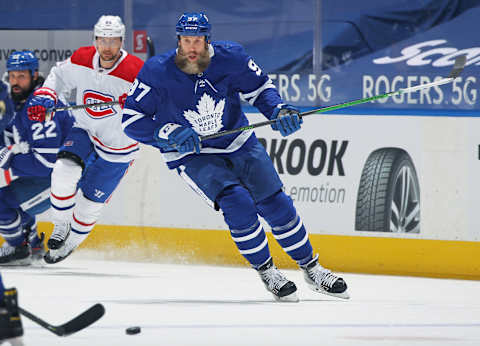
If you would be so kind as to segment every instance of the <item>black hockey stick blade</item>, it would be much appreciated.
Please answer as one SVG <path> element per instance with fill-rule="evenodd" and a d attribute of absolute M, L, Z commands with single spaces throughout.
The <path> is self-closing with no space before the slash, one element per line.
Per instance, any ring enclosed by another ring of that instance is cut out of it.
<path fill-rule="evenodd" d="M 448 78 L 452 78 L 454 79 L 458 77 L 462 72 L 465 66 L 466 62 L 466 55 L 461 55 L 463 56 L 459 56 L 455 59 L 454 66 L 449 75 Z"/>
<path fill-rule="evenodd" d="M 105 312 L 105 307 L 101 304 L 97 303 L 81 314 L 69 321 L 64 324 L 57 326 L 52 325 L 20 307 L 18 307 L 20 313 L 34 322 L 47 329 L 58 336 L 68 336 L 81 330 L 89 326 L 98 320 L 103 316 Z"/>

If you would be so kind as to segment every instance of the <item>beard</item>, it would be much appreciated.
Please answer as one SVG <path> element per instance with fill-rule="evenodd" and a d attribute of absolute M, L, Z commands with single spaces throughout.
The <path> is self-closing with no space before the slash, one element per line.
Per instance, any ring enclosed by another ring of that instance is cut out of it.
<path fill-rule="evenodd" d="M 13 85 L 10 93 L 13 101 L 16 104 L 25 102 L 30 95 L 34 88 L 33 83 L 32 83 L 31 87 L 27 90 L 21 88 L 17 85 Z M 19 87 L 21 91 L 19 92 L 13 92 L 13 87 Z"/>
<path fill-rule="evenodd" d="M 210 63 L 210 57 L 208 49 L 207 49 L 202 53 L 198 55 L 198 59 L 194 62 L 190 62 L 187 56 L 179 46 L 177 54 L 175 57 L 175 63 L 179 69 L 183 72 L 187 74 L 197 74 L 205 71 Z"/>

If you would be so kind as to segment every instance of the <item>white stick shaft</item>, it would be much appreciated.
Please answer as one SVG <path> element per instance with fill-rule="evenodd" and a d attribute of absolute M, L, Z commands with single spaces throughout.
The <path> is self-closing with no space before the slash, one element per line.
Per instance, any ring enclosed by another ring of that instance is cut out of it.
<path fill-rule="evenodd" d="M 412 92 L 432 87 L 450 83 L 451 82 L 453 82 L 454 78 L 443 78 L 443 79 L 436 81 L 415 86 L 407 88 L 403 88 L 398 90 L 399 93 L 405 93 Z"/>

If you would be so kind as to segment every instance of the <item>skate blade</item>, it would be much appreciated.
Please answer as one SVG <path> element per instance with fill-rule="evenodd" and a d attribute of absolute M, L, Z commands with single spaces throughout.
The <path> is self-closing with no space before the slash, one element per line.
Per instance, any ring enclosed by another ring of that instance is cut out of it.
<path fill-rule="evenodd" d="M 64 260 L 65 259 L 73 252 L 73 249 L 64 256 L 55 256 L 54 252 L 60 251 L 58 250 L 48 250 L 44 257 L 44 261 L 48 264 L 54 264 Z"/>
<path fill-rule="evenodd" d="M 295 303 L 299 302 L 299 299 L 295 291 L 292 293 L 286 296 L 281 297 L 275 296 L 277 295 L 272 294 L 277 302 L 286 302 Z"/>
<path fill-rule="evenodd" d="M 21 337 L 14 337 L 16 338 L 4 339 L 12 346 L 25 346 L 25 344 L 23 342 L 23 338 Z"/>
<path fill-rule="evenodd" d="M 18 260 L 14 260 L 6 263 L 0 263 L 0 266 L 28 266 L 32 264 L 32 260 L 30 257 L 26 257 L 28 258 Z"/>
<path fill-rule="evenodd" d="M 345 291 L 341 293 L 332 293 L 325 290 L 314 285 L 312 285 L 308 284 L 309 288 L 314 291 L 320 293 L 338 298 L 345 299 L 350 299 L 350 298 L 349 294 Z"/>

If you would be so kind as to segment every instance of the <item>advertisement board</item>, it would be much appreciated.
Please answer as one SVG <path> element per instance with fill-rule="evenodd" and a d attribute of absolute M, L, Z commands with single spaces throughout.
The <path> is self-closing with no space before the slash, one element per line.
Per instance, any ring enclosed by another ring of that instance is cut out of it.
<path fill-rule="evenodd" d="M 284 139 L 267 127 L 259 129 L 255 132 L 266 148 L 285 186 L 285 191 L 293 200 L 310 233 L 316 234 L 475 241 L 480 239 L 476 231 L 480 225 L 475 206 L 479 203 L 480 187 L 476 180 L 480 170 L 475 118 L 423 117 L 409 115 L 399 116 L 314 115 L 306 119 L 301 131 Z M 189 188 L 175 172 L 167 169 L 157 150 L 149 147 L 143 147 L 140 156 L 115 194 L 102 222 L 107 224 L 204 229 L 227 229 L 220 212 L 215 211 Z M 252 123 L 263 119 L 260 114 L 251 114 Z"/>
<path fill-rule="evenodd" d="M 77 48 L 84 46 L 89 46 L 93 44 L 92 30 L 0 30 L 0 76 L 3 76 L 6 70 L 6 62 L 11 53 L 17 51 L 30 50 L 34 52 L 39 61 L 39 71 L 45 76 L 48 74 L 51 68 L 55 63 L 69 58 Z M 139 31 L 133 36 L 135 54 L 142 59 L 145 59 L 147 55 L 145 32 Z"/>

